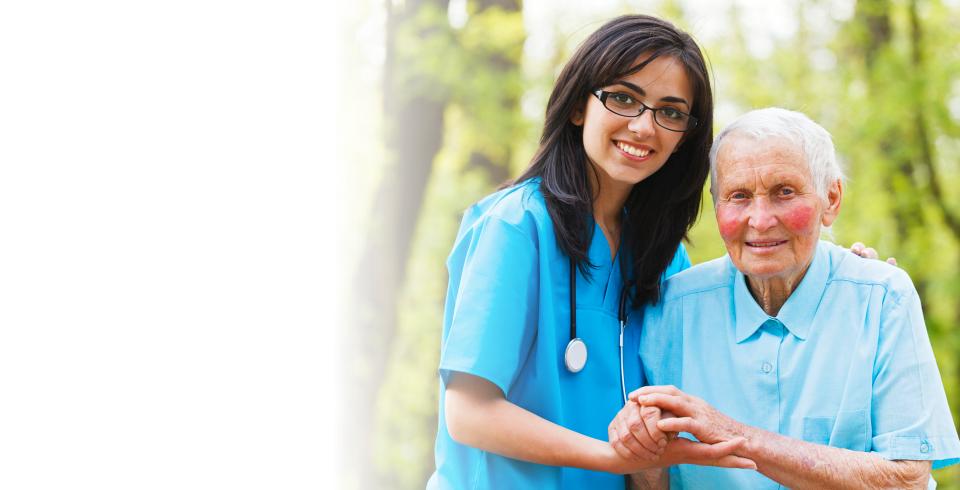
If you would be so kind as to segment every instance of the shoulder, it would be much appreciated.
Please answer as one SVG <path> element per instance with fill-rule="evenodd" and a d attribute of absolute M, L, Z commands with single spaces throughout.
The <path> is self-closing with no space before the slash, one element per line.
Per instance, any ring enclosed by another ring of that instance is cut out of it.
<path fill-rule="evenodd" d="M 515 186 L 500 190 L 485 197 L 465 210 L 454 247 L 454 251 L 476 241 L 480 234 L 493 232 L 506 234 L 524 242 L 529 242 L 535 249 L 539 249 L 542 241 L 553 237 L 553 226 L 537 181 L 530 180 Z M 503 246 L 510 245 L 504 241 Z"/>
<path fill-rule="evenodd" d="M 736 270 L 728 256 L 724 256 L 704 263 L 693 266 L 670 277 L 664 283 L 662 293 L 662 302 L 666 303 L 693 294 L 703 294 L 718 289 L 732 287 L 736 274 Z"/>
<path fill-rule="evenodd" d="M 691 267 L 691 263 L 689 256 L 683 243 L 679 243 L 677 250 L 671 262 L 666 270 L 663 274 L 661 280 L 662 281 L 674 275 Z"/>
<path fill-rule="evenodd" d="M 545 220 L 550 220 L 543 197 L 539 189 L 539 183 L 535 180 L 530 180 L 515 186 L 497 191 L 485 197 L 465 210 L 463 220 L 464 224 L 476 222 L 492 217 L 516 226 L 521 226 L 530 221 L 538 222 Z"/>
<path fill-rule="evenodd" d="M 903 296 L 915 294 L 915 288 L 910 277 L 904 270 L 880 260 L 864 259 L 853 254 L 847 249 L 822 240 L 818 245 L 817 254 L 822 253 L 829 260 L 830 270 L 828 284 L 835 282 L 845 282 L 867 286 L 878 286 L 884 288 L 888 294 L 892 294 L 897 299 Z"/>

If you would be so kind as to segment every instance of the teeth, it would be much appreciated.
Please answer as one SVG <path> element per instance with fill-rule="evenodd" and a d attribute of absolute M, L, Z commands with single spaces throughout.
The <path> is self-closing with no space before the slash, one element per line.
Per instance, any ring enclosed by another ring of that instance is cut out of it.
<path fill-rule="evenodd" d="M 780 242 L 750 242 L 748 243 L 752 246 L 759 247 L 767 247 L 776 245 Z"/>
<path fill-rule="evenodd" d="M 635 148 L 622 142 L 617 142 L 617 146 L 622 150 L 628 153 L 633 156 L 644 157 L 648 155 L 650 151 L 648 150 Z"/>

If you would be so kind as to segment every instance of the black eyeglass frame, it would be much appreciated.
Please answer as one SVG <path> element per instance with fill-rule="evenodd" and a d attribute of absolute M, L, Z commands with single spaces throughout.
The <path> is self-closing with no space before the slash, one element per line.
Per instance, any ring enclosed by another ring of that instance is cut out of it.
<path fill-rule="evenodd" d="M 678 132 L 685 132 L 695 128 L 698 122 L 697 118 L 687 113 L 682 112 L 675 108 L 670 107 L 655 109 L 650 107 L 638 100 L 637 101 L 641 106 L 641 110 L 636 114 L 632 115 L 622 114 L 613 110 L 606 105 L 606 101 L 609 95 L 623 93 L 621 92 L 611 92 L 597 89 L 590 92 L 595 96 L 608 111 L 623 117 L 634 118 L 642 115 L 645 111 L 649 110 L 653 111 L 653 118 L 657 125 L 669 131 Z M 687 128 L 680 130 L 668 128 L 658 121 L 657 114 L 666 109 L 670 109 L 685 115 L 689 118 Z"/>

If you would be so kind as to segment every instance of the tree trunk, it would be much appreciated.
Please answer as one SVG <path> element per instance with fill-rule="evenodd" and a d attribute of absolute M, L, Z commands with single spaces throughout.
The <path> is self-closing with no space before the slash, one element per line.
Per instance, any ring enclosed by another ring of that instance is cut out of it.
<path fill-rule="evenodd" d="M 345 389 L 341 411 L 343 419 L 350 422 L 342 431 L 344 442 L 344 480 L 347 487 L 364 490 L 376 488 L 376 452 L 372 446 L 375 396 L 382 382 L 389 347 L 397 328 L 397 295 L 404 276 L 406 261 L 434 157 L 440 148 L 445 101 L 427 98 L 421 95 L 408 96 L 395 83 L 394 71 L 406 61 L 399 59 L 395 45 L 399 27 L 413 18 L 421 7 L 431 4 L 445 10 L 447 2 L 442 0 L 406 0 L 401 13 L 388 0 L 387 55 L 384 67 L 384 119 L 387 132 L 387 147 L 395 158 L 394 163 L 388 166 L 376 195 L 366 239 L 361 251 L 359 264 L 351 283 L 351 304 L 346 320 L 347 329 L 344 334 L 346 358 Z"/>

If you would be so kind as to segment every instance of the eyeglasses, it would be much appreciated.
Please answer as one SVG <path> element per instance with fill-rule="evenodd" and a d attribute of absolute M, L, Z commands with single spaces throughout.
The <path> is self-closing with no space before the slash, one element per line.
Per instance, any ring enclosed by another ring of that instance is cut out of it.
<path fill-rule="evenodd" d="M 609 92 L 601 90 L 592 90 L 592 94 L 597 97 L 607 110 L 621 116 L 632 118 L 637 117 L 647 110 L 653 111 L 653 118 L 658 125 L 670 131 L 683 132 L 695 128 L 698 120 L 689 114 L 680 111 L 672 107 L 665 107 L 654 109 L 637 100 L 629 94 L 621 92 Z"/>

